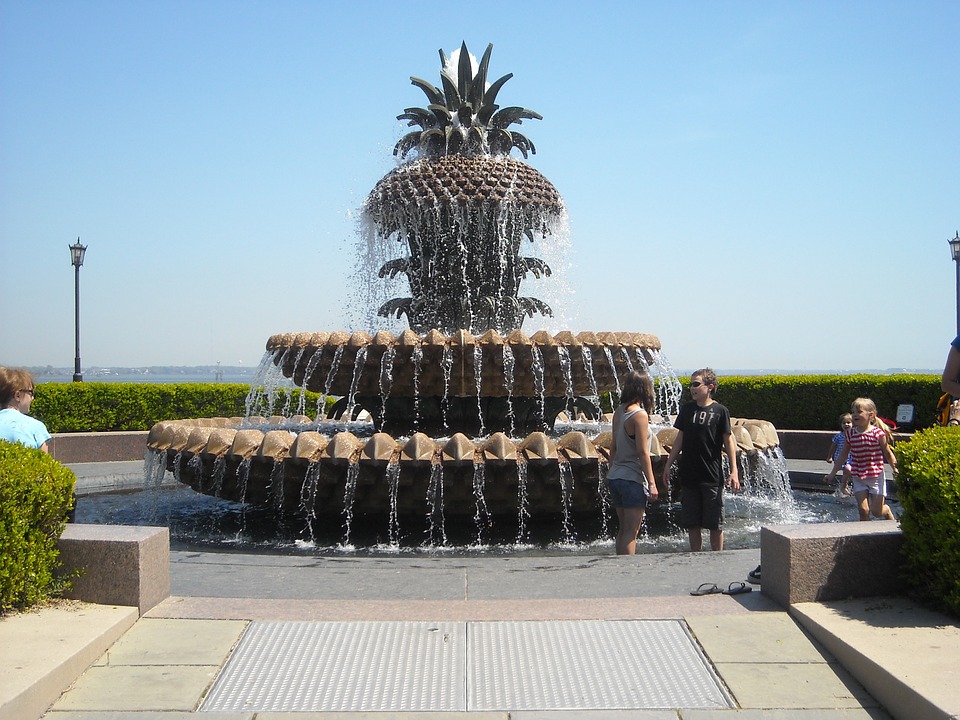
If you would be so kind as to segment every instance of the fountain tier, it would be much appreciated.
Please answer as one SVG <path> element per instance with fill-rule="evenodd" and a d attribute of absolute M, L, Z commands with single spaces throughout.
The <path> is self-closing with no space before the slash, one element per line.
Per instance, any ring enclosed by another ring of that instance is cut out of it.
<path fill-rule="evenodd" d="M 392 333 L 333 332 L 274 335 L 266 344 L 276 366 L 297 385 L 327 395 L 342 396 L 335 417 L 354 416 L 360 408 L 367 410 L 379 430 L 408 433 L 418 430 L 439 434 L 455 431 L 478 434 L 501 431 L 513 434 L 551 430 L 560 411 L 596 419 L 598 410 L 594 402 L 601 393 L 619 391 L 620 379 L 635 367 L 646 369 L 659 361 L 660 342 L 655 336 L 637 333 L 562 333 L 552 336 L 542 330 L 529 337 L 517 329 L 505 337 L 492 330 L 477 338 L 465 330 L 447 335 L 434 330 L 422 337 L 408 330 L 395 337 Z"/>
<path fill-rule="evenodd" d="M 304 416 L 164 421 L 152 427 L 147 445 L 178 478 L 199 492 L 231 500 L 269 507 L 306 518 L 339 517 L 359 513 L 426 517 L 437 511 L 445 517 L 476 516 L 481 510 L 486 517 L 516 517 L 524 513 L 602 514 L 609 509 L 604 480 L 610 445 L 609 431 L 593 437 L 581 431 L 570 431 L 558 438 L 537 432 L 516 440 L 498 432 L 487 438 L 472 440 L 459 432 L 448 438 L 432 438 L 422 433 L 396 438 L 380 431 L 362 438 L 353 432 L 326 427 Z M 785 468 L 775 427 L 765 420 L 736 419 L 733 426 L 742 477 L 756 490 L 771 482 L 767 468 L 774 467 L 774 484 L 784 485 Z M 664 426 L 656 433 L 652 454 L 657 478 L 677 432 Z"/>

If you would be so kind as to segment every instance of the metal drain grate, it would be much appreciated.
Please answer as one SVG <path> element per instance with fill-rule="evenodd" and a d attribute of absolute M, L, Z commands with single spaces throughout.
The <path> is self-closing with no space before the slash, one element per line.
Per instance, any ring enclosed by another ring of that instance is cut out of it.
<path fill-rule="evenodd" d="M 465 627 L 463 623 L 359 622 L 251 622 L 203 704 L 200 710 L 245 711 L 395 711 L 463 710 L 464 706 Z"/>
<path fill-rule="evenodd" d="M 432 623 L 402 622 L 251 622 L 202 705 L 201 711 L 388 711 L 395 712 L 658 708 L 728 708 L 734 705 L 681 620 L 642 620 L 638 621 L 583 621 Z"/>
<path fill-rule="evenodd" d="M 532 710 L 678 708 L 730 708 L 733 704 L 681 620 L 652 621 L 586 621 L 477 623 L 470 625 L 468 661 L 468 707 L 472 710 Z"/>

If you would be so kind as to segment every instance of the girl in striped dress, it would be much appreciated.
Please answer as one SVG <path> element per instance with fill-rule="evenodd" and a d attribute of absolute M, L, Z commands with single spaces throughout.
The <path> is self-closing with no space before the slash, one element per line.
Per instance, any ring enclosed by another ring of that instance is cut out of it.
<path fill-rule="evenodd" d="M 824 481 L 832 483 L 838 471 L 849 459 L 853 484 L 853 492 L 857 502 L 860 521 L 868 521 L 872 517 L 896 520 L 885 500 L 887 492 L 884 474 L 884 460 L 896 470 L 896 460 L 891 449 L 887 432 L 878 424 L 876 404 L 870 398 L 857 398 L 851 405 L 853 427 L 845 430 L 845 446 L 835 460 L 832 469 Z"/>

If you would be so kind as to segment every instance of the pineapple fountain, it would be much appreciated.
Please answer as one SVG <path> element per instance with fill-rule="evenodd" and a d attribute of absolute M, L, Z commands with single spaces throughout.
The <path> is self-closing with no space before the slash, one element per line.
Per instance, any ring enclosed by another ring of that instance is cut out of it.
<path fill-rule="evenodd" d="M 478 544 L 486 541 L 494 526 L 509 528 L 505 536 L 525 543 L 532 519 L 554 518 L 561 542 L 578 538 L 577 517 L 593 517 L 597 534 L 607 533 L 608 505 L 604 480 L 610 437 L 603 429 L 598 402 L 601 393 L 618 393 L 621 379 L 632 369 L 646 369 L 656 378 L 662 422 L 654 459 L 665 457 L 674 435 L 668 419 L 679 407 L 680 386 L 654 335 L 629 332 L 522 332 L 525 319 L 553 314 L 547 302 L 519 294 L 524 278 L 552 275 L 545 260 L 520 254 L 524 241 L 548 242 L 565 220 L 560 193 L 540 172 L 510 154 L 515 148 L 525 159 L 536 150 L 530 139 L 510 127 L 542 116 L 526 108 L 498 106 L 497 96 L 510 74 L 488 83 L 491 44 L 477 64 L 464 45 L 450 59 L 441 49 L 441 88 L 415 77 L 410 80 L 427 95 L 427 108 L 407 108 L 398 118 L 417 128 L 400 139 L 393 152 L 405 161 L 379 181 L 362 206 L 370 247 L 384 250 L 399 243 L 406 251 L 381 265 L 379 278 L 406 278 L 411 296 L 390 299 L 378 309 L 382 317 L 406 317 L 409 328 L 401 333 L 329 332 L 278 334 L 268 339 L 263 373 L 250 393 L 248 417 L 158 422 L 148 439 L 157 479 L 168 469 L 198 492 L 254 505 L 272 506 L 283 515 L 303 518 L 310 533 L 320 523 L 338 522 L 349 545 L 352 522 L 362 516 L 384 519 L 384 536 L 390 544 L 447 545 L 455 528 L 465 527 Z M 745 420 L 735 426 L 744 469 L 780 452 L 775 429 L 767 422 Z M 321 396 L 316 419 L 308 417 L 302 397 L 296 414 L 258 414 L 264 406 L 273 409 L 273 377 L 278 374 Z M 557 418 L 584 421 L 556 434 Z M 328 397 L 339 398 L 326 418 L 323 411 Z"/>

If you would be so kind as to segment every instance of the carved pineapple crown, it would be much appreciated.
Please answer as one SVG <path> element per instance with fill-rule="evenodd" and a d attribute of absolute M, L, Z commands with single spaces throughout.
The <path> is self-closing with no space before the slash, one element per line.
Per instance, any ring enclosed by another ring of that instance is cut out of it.
<path fill-rule="evenodd" d="M 422 90 L 429 101 L 427 108 L 406 108 L 398 118 L 420 128 L 405 135 L 395 146 L 393 154 L 404 157 L 415 148 L 422 156 L 489 154 L 494 155 L 508 155 L 515 146 L 526 160 L 528 153 L 537 153 L 533 144 L 524 134 L 506 129 L 512 124 L 521 124 L 523 119 L 543 119 L 540 114 L 524 108 L 514 106 L 503 108 L 496 104 L 496 97 L 502 86 L 512 77 L 512 72 L 487 85 L 487 73 L 493 45 L 489 43 L 475 73 L 471 56 L 464 41 L 461 46 L 456 64 L 440 49 L 441 67 L 440 74 L 442 89 L 421 78 L 411 77 L 411 82 Z"/>

